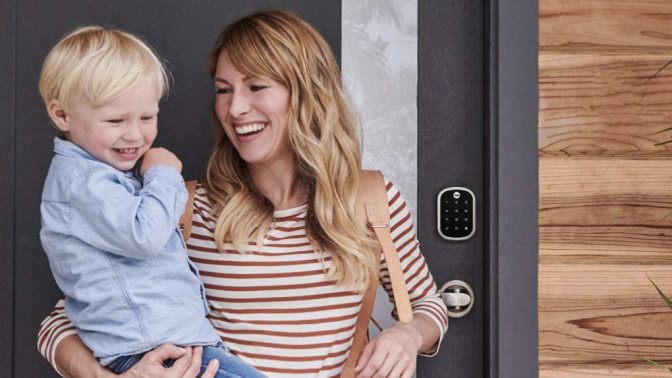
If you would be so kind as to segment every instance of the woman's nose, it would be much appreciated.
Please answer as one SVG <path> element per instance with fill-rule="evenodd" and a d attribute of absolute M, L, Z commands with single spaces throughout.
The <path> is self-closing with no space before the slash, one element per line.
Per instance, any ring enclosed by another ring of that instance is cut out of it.
<path fill-rule="evenodd" d="M 245 94 L 238 92 L 234 92 L 233 96 L 232 96 L 230 105 L 229 110 L 230 115 L 234 117 L 238 117 L 238 116 L 246 114 L 250 109 L 250 105 L 249 98 Z"/>

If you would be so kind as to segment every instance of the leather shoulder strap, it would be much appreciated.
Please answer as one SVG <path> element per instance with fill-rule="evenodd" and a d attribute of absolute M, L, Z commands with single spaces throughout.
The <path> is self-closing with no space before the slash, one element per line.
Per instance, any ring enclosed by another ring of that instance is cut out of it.
<path fill-rule="evenodd" d="M 389 272 L 398 316 L 401 322 L 408 323 L 412 320 L 412 311 L 404 277 L 397 251 L 390 234 L 390 215 L 387 197 L 387 191 L 382 174 L 378 171 L 361 171 L 360 180 L 356 202 L 356 213 L 360 221 L 366 222 L 367 226 L 372 228 L 385 257 L 387 267 Z"/>
<path fill-rule="evenodd" d="M 180 219 L 179 223 L 179 227 L 185 242 L 189 239 L 191 234 L 192 226 L 193 205 L 197 180 L 185 182 L 185 186 L 189 194 L 188 200 L 186 204 L 185 209 Z"/>
<path fill-rule="evenodd" d="M 390 236 L 389 224 L 390 220 L 387 192 L 382 175 L 379 171 L 361 171 L 358 192 L 356 199 L 355 212 L 359 220 L 373 229 L 379 243 L 374 252 L 377 264 L 380 264 L 381 251 L 385 256 L 392 284 L 395 302 L 400 321 L 407 323 L 412 320 L 412 312 L 409 298 L 405 285 L 405 281 L 396 249 Z M 342 378 L 355 378 L 354 370 L 367 342 L 368 325 L 370 321 L 377 290 L 378 282 L 372 282 L 364 295 L 358 316 L 350 352 L 340 376 Z"/>

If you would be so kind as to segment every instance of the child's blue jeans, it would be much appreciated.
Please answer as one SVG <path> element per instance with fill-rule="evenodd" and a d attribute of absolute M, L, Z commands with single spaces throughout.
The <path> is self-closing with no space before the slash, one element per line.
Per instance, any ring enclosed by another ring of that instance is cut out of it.
<path fill-rule="evenodd" d="M 219 368 L 214 378 L 266 378 L 266 376 L 234 355 L 222 344 L 215 346 L 204 346 L 203 350 L 201 370 L 197 378 L 201 377 L 210 361 L 214 359 L 219 360 Z M 145 353 L 135 355 L 125 356 L 116 359 L 106 367 L 116 374 L 122 374 L 132 367 L 143 357 Z M 174 360 L 166 360 L 163 365 L 167 367 L 172 366 Z"/>

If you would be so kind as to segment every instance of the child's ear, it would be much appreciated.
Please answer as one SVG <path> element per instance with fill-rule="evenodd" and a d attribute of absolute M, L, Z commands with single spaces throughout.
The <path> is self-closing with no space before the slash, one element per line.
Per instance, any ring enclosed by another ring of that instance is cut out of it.
<path fill-rule="evenodd" d="M 59 100 L 54 99 L 49 102 L 47 107 L 48 113 L 53 123 L 57 128 L 63 132 L 69 132 L 69 119 Z"/>

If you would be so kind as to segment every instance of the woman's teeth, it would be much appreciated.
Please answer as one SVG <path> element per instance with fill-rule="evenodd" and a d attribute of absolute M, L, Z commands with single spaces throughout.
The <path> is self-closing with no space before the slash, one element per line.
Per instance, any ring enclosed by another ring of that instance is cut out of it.
<path fill-rule="evenodd" d="M 137 149 L 138 148 L 128 148 L 124 149 L 115 149 L 118 151 L 123 154 L 128 154 L 135 153 Z"/>
<path fill-rule="evenodd" d="M 236 134 L 243 135 L 263 130 L 266 126 L 264 123 L 255 123 L 257 124 L 252 124 L 240 127 L 235 127 Z"/>

